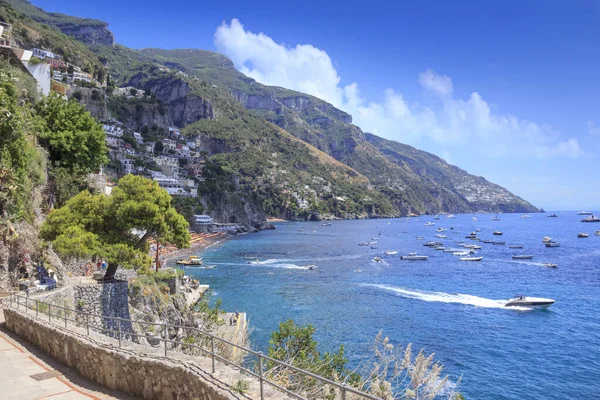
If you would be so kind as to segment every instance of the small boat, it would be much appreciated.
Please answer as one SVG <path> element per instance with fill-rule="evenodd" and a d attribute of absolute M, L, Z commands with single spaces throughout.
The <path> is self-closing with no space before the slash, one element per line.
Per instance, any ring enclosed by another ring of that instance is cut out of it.
<path fill-rule="evenodd" d="M 552 241 L 550 241 L 545 243 L 545 247 L 558 247 L 560 246 L 560 242 Z"/>
<path fill-rule="evenodd" d="M 544 263 L 542 264 L 544 267 L 551 268 L 557 268 L 558 266 L 558 264 L 552 263 Z"/>
<path fill-rule="evenodd" d="M 434 218 L 434 220 L 440 220 L 440 218 L 437 214 Z"/>
<path fill-rule="evenodd" d="M 551 215 L 547 215 L 547 217 L 554 218 L 559 217 L 555 214 L 549 214 Z"/>
<path fill-rule="evenodd" d="M 533 256 L 531 255 L 514 255 L 513 254 L 512 259 L 519 260 L 533 259 Z"/>
<path fill-rule="evenodd" d="M 377 249 L 378 247 L 376 242 L 375 244 L 371 244 L 370 248 L 373 249 Z"/>
<path fill-rule="evenodd" d="M 483 240 L 482 242 L 486 244 L 492 244 L 495 242 L 492 240 Z"/>
<path fill-rule="evenodd" d="M 178 265 L 195 266 L 197 266 L 202 265 L 203 261 L 201 257 L 197 256 L 189 256 L 188 258 L 184 259 L 180 259 L 176 261 L 177 266 Z"/>
<path fill-rule="evenodd" d="M 322 226 L 330 226 L 333 224 L 330 222 L 326 222 L 322 223 Z"/>
<path fill-rule="evenodd" d="M 476 222 L 477 220 L 476 216 L 475 218 L 474 216 L 472 219 L 473 222 Z"/>
<path fill-rule="evenodd" d="M 464 257 L 474 253 L 474 251 L 460 251 L 456 252 L 451 253 L 455 256 L 459 256 Z"/>
<path fill-rule="evenodd" d="M 446 217 L 446 218 L 451 219 L 455 218 L 456 217 L 452 214 L 448 214 Z"/>
<path fill-rule="evenodd" d="M 435 237 L 440 238 L 444 238 L 448 237 L 446 235 L 438 234 L 436 235 L 435 236 Z"/>
<path fill-rule="evenodd" d="M 526 214 L 523 215 L 521 215 L 522 220 L 523 219 L 527 218 L 531 218 L 532 217 Z"/>
<path fill-rule="evenodd" d="M 477 227 L 476 232 L 481 232 L 481 230 L 482 229 L 478 228 Z"/>
<path fill-rule="evenodd" d="M 542 240 L 542 242 L 547 243 L 547 242 L 551 242 L 552 240 L 552 238 L 548 236 L 545 236 Z"/>
<path fill-rule="evenodd" d="M 446 248 L 442 246 L 438 246 L 433 249 L 437 250 L 446 250 Z"/>
<path fill-rule="evenodd" d="M 481 256 L 477 256 L 479 257 L 472 256 L 474 257 L 463 257 L 459 259 L 462 261 L 480 261 L 484 258 Z"/>
<path fill-rule="evenodd" d="M 513 245 L 508 247 L 511 249 L 521 249 L 525 246 L 521 245 Z"/>
<path fill-rule="evenodd" d="M 424 246 L 429 247 L 434 247 L 441 246 L 442 244 L 442 243 L 434 241 L 429 241 L 425 243 L 424 242 Z"/>
<path fill-rule="evenodd" d="M 371 240 L 376 241 L 379 239 L 377 237 L 373 237 L 372 239 L 371 237 Z"/>
<path fill-rule="evenodd" d="M 425 226 L 433 226 L 436 224 L 432 222 L 428 222 L 423 225 Z"/>
<path fill-rule="evenodd" d="M 577 237 L 580 238 L 586 238 L 590 236 L 586 233 L 578 233 Z"/>
<path fill-rule="evenodd" d="M 581 211 L 576 215 L 593 215 L 593 213 L 588 211 Z"/>
<path fill-rule="evenodd" d="M 207 265 L 203 267 L 206 269 L 212 269 L 216 268 L 216 265 Z"/>
<path fill-rule="evenodd" d="M 594 222 L 600 222 L 600 218 L 592 214 L 592 215 L 581 220 L 581 222 L 587 222 L 585 223 Z"/>
<path fill-rule="evenodd" d="M 416 239 L 419 240 L 424 240 L 424 237 L 422 236 L 417 236 Z"/>
<path fill-rule="evenodd" d="M 503 232 L 499 231 L 495 231 L 494 230 L 493 235 L 497 235 L 499 236 L 503 235 Z"/>
<path fill-rule="evenodd" d="M 600 230 L 596 230 L 594 234 L 597 236 L 600 236 Z"/>
<path fill-rule="evenodd" d="M 492 218 L 492 221 L 499 221 L 500 219 L 500 218 L 496 216 Z"/>
<path fill-rule="evenodd" d="M 519 295 L 514 298 L 509 299 L 505 305 L 505 307 L 516 307 L 539 308 L 546 308 L 550 306 L 556 302 L 552 299 L 530 297 Z"/>
<path fill-rule="evenodd" d="M 252 260 L 258 259 L 258 257 L 256 256 L 251 256 L 245 255 L 245 257 L 244 255 L 245 259 Z"/>
<path fill-rule="evenodd" d="M 483 247 L 479 245 L 466 245 L 463 247 L 475 250 L 481 249 Z"/>
<path fill-rule="evenodd" d="M 384 261 L 379 257 L 374 257 L 373 260 L 375 262 L 379 262 L 377 263 L 382 262 Z"/>
<path fill-rule="evenodd" d="M 312 265 L 307 265 L 303 267 L 307 269 L 310 270 L 314 270 L 318 268 L 318 266 L 311 264 Z"/>
<path fill-rule="evenodd" d="M 361 246 L 368 246 L 372 243 L 370 242 L 362 242 L 357 245 Z"/>
<path fill-rule="evenodd" d="M 435 230 L 438 232 L 443 232 L 447 231 L 447 229 L 440 227 Z"/>
<path fill-rule="evenodd" d="M 259 264 L 260 262 L 257 258 L 256 260 L 250 261 L 248 261 L 248 264 L 253 264 L 251 265 Z"/>
<path fill-rule="evenodd" d="M 427 260 L 428 258 L 428 256 L 424 255 L 417 255 L 417 253 L 410 253 L 406 256 L 400 256 L 401 260 Z"/>
<path fill-rule="evenodd" d="M 494 240 L 493 245 L 505 245 L 505 242 L 503 241 L 495 241 Z"/>
<path fill-rule="evenodd" d="M 399 252 L 395 251 L 385 251 L 385 255 L 395 255 Z"/>

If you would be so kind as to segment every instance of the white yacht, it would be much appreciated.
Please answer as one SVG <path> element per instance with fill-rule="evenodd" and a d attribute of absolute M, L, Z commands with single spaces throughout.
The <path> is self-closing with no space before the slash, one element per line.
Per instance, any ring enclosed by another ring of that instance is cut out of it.
<path fill-rule="evenodd" d="M 595 233 L 596 236 L 600 236 L 600 230 L 596 230 Z"/>
<path fill-rule="evenodd" d="M 552 238 L 548 236 L 544 236 L 544 239 L 543 237 L 542 242 L 547 243 L 552 241 Z"/>
<path fill-rule="evenodd" d="M 522 219 L 528 218 L 531 218 L 531 216 L 526 214 L 522 215 L 521 216 Z"/>
<path fill-rule="evenodd" d="M 436 234 L 435 237 L 440 238 L 445 238 L 448 236 L 440 234 Z"/>
<path fill-rule="evenodd" d="M 422 236 L 417 236 L 416 239 L 419 240 L 424 240 L 424 237 Z"/>
<path fill-rule="evenodd" d="M 311 265 L 305 265 L 301 267 L 309 270 L 313 270 L 318 268 L 319 267 L 313 264 L 309 264 Z"/>
<path fill-rule="evenodd" d="M 462 261 L 480 261 L 484 258 L 481 256 L 473 256 L 471 257 L 463 257 L 459 259 Z"/>
<path fill-rule="evenodd" d="M 385 255 L 395 255 L 399 252 L 395 251 L 385 251 Z"/>
<path fill-rule="evenodd" d="M 436 224 L 432 222 L 427 222 L 423 225 L 426 226 L 433 226 Z"/>
<path fill-rule="evenodd" d="M 401 256 L 401 260 L 427 260 L 428 258 L 428 256 L 424 255 L 417 255 L 417 253 L 410 253 L 406 256 Z"/>
<path fill-rule="evenodd" d="M 516 307 L 539 308 L 546 308 L 550 306 L 556 302 L 552 299 L 542 298 L 529 297 L 527 296 L 519 295 L 514 298 L 509 299 L 505 305 L 507 307 L 512 307 L 516 306 Z"/>
<path fill-rule="evenodd" d="M 476 216 L 475 218 L 474 216 L 472 219 L 473 222 L 476 222 L 477 220 Z"/>
<path fill-rule="evenodd" d="M 593 213 L 588 211 L 581 211 L 576 215 L 593 215 Z"/>
<path fill-rule="evenodd" d="M 375 257 L 374 256 L 373 261 L 379 263 L 384 261 L 379 257 Z"/>
<path fill-rule="evenodd" d="M 448 230 L 445 228 L 440 227 L 435 230 L 438 232 L 444 232 Z"/>
<path fill-rule="evenodd" d="M 455 218 L 456 217 L 452 214 L 448 214 L 446 217 L 446 218 L 451 219 Z"/>
<path fill-rule="evenodd" d="M 577 237 L 580 238 L 588 238 L 589 236 L 589 234 L 585 233 L 578 233 Z"/>
<path fill-rule="evenodd" d="M 560 247 L 560 242 L 554 241 L 548 241 L 550 242 L 546 242 L 545 245 L 547 247 Z"/>

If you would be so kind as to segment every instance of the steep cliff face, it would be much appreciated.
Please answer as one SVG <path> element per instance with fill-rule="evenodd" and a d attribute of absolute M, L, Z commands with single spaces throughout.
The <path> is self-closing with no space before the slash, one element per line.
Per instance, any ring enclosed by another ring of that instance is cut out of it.
<path fill-rule="evenodd" d="M 167 110 L 169 116 L 169 120 L 176 126 L 183 127 L 202 119 L 215 119 L 215 114 L 214 109 L 210 100 L 203 98 L 194 92 L 190 84 L 181 77 L 170 74 L 157 77 L 143 72 L 134 76 L 129 80 L 128 85 L 148 90 L 155 95 L 157 100 L 161 102 Z"/>
<path fill-rule="evenodd" d="M 77 23 L 66 23 L 58 22 L 54 25 L 65 34 L 85 43 L 90 44 L 100 44 L 112 46 L 114 43 L 114 37 L 112 32 L 106 28 L 109 25 L 100 21 L 82 19 Z M 51 14 L 59 17 L 63 14 Z M 92 21 L 91 23 L 87 21 Z"/>
<path fill-rule="evenodd" d="M 86 107 L 86 108 L 93 116 L 101 121 L 105 121 L 109 119 L 110 115 L 105 94 L 103 90 L 90 88 L 83 88 L 71 86 L 67 93 L 69 99 L 73 98 Z"/>

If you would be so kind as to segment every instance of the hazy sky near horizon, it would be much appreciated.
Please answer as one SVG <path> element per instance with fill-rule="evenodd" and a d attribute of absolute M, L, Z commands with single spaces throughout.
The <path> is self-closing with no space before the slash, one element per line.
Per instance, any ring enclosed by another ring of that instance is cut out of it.
<path fill-rule="evenodd" d="M 481 175 L 546 210 L 591 208 L 600 211 L 600 167 L 597 156 L 600 146 L 600 1 L 594 0 L 554 1 L 529 0 L 485 1 L 368 1 L 231 1 L 207 3 L 190 0 L 172 0 L 168 4 L 139 0 L 106 0 L 99 2 L 64 0 L 32 0 L 34 4 L 48 11 L 105 20 L 118 43 L 134 48 L 199 48 L 226 53 L 240 71 L 265 84 L 281 86 L 313 94 L 352 114 L 354 123 L 366 131 L 429 151 L 476 175 Z"/>

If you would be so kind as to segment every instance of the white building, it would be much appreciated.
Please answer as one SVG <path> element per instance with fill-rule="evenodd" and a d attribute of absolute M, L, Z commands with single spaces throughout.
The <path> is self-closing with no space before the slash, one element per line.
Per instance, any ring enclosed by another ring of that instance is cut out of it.
<path fill-rule="evenodd" d="M 213 222 L 213 218 L 208 215 L 194 215 L 194 222 L 199 225 L 211 225 Z"/>
<path fill-rule="evenodd" d="M 54 70 L 52 74 L 52 79 L 58 81 L 62 81 L 63 77 L 63 73 L 62 72 L 58 70 Z M 66 76 L 65 74 L 64 76 Z"/>
<path fill-rule="evenodd" d="M 121 147 L 122 143 L 122 139 L 118 138 L 119 137 L 108 136 L 106 137 L 107 145 L 112 148 L 117 148 Z"/>
<path fill-rule="evenodd" d="M 165 165 L 177 167 L 179 166 L 179 161 L 177 158 L 168 156 L 158 156 L 153 158 L 158 166 L 160 166 Z"/>
<path fill-rule="evenodd" d="M 103 125 L 103 129 L 107 135 L 118 137 L 122 137 L 123 133 L 123 129 L 117 126 L 109 125 Z"/>
<path fill-rule="evenodd" d="M 41 59 L 48 58 L 57 58 L 55 54 L 52 52 L 47 50 L 36 48 L 34 48 L 33 51 L 33 56 L 34 56 Z"/>
<path fill-rule="evenodd" d="M 170 195 L 175 196 L 186 196 L 197 197 L 197 190 L 195 187 L 189 188 L 182 182 L 174 178 L 170 178 L 154 177 L 153 179 L 157 182 L 159 186 L 167 191 Z"/>
<path fill-rule="evenodd" d="M 169 139 L 163 139 L 162 141 L 164 149 L 167 150 L 176 150 L 177 148 L 177 142 L 173 140 Z"/>
<path fill-rule="evenodd" d="M 141 134 L 137 132 L 133 132 L 133 135 L 138 144 L 142 145 L 144 141 L 142 136 Z"/>
<path fill-rule="evenodd" d="M 133 173 L 135 169 L 134 164 L 134 159 L 124 158 L 120 160 L 125 174 L 131 174 Z"/>
<path fill-rule="evenodd" d="M 91 82 L 91 75 L 87 73 L 83 72 L 78 72 L 74 71 L 73 74 L 73 81 L 78 81 Z"/>
<path fill-rule="evenodd" d="M 146 142 L 145 147 L 145 151 L 148 153 L 152 154 L 154 151 L 155 142 Z"/>

